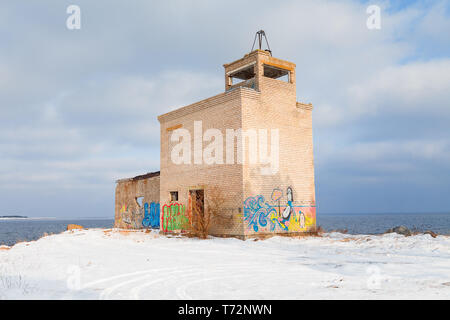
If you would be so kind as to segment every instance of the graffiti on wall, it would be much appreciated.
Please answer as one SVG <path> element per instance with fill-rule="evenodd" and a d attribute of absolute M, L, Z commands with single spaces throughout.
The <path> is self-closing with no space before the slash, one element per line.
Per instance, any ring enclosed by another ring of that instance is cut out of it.
<path fill-rule="evenodd" d="M 165 204 L 162 208 L 161 225 L 163 231 L 165 232 L 179 230 L 184 230 L 189 222 L 189 218 L 186 213 L 186 209 L 185 205 L 175 202 L 169 204 Z"/>
<path fill-rule="evenodd" d="M 145 202 L 144 207 L 144 217 L 142 221 L 142 225 L 147 228 L 149 227 L 152 228 L 159 228 L 160 226 L 160 204 L 156 202 L 151 202 L 150 204 Z"/>
<path fill-rule="evenodd" d="M 269 216 L 277 211 L 273 208 L 267 203 L 262 195 L 259 196 L 247 198 L 244 204 L 244 220 L 248 223 L 248 227 L 253 229 L 255 232 L 259 232 L 260 227 L 266 227 L 269 220 Z"/>
<path fill-rule="evenodd" d="M 140 228 L 143 216 L 141 212 L 139 210 L 137 211 L 133 210 L 127 205 L 122 205 L 122 206 L 119 212 L 119 216 L 118 227 L 129 229 L 138 229 Z"/>
<path fill-rule="evenodd" d="M 144 203 L 143 206 L 137 205 L 131 205 L 126 204 L 121 206 L 119 212 L 118 218 L 116 222 L 116 226 L 120 228 L 131 229 L 139 229 L 151 227 L 152 228 L 159 228 L 160 224 L 160 206 L 158 202 L 153 202 L 149 203 Z M 136 204 L 140 204 L 137 201 Z"/>
<path fill-rule="evenodd" d="M 299 205 L 294 202 L 293 191 L 291 187 L 286 188 L 286 200 L 282 202 L 283 194 L 282 189 L 276 188 L 272 191 L 271 199 L 272 203 L 265 200 L 264 196 L 260 195 L 247 198 L 244 202 L 244 220 L 247 224 L 247 227 L 255 232 L 277 232 L 281 231 L 290 232 L 296 232 L 307 231 L 309 227 L 315 225 L 315 205 Z"/>

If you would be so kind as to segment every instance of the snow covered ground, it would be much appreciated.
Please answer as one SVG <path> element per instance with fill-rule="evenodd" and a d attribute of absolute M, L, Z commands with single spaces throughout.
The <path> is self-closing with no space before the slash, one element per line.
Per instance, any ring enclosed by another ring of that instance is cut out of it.
<path fill-rule="evenodd" d="M 7 299 L 176 299 L 393 299 L 405 298 L 424 299 L 450 299 L 450 237 L 422 235 L 407 237 L 395 234 L 376 236 L 355 236 L 336 233 L 326 234 L 322 237 L 293 238 L 277 237 L 261 241 L 213 238 L 208 240 L 202 240 L 162 236 L 155 232 L 150 233 L 113 230 L 90 229 L 71 231 L 42 238 L 37 241 L 17 244 L 10 249 L 0 247 L 0 298 Z"/>

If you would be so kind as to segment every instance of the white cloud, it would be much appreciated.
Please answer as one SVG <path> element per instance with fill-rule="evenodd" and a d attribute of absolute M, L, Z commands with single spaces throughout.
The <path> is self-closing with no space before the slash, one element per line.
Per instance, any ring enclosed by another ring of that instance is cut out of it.
<path fill-rule="evenodd" d="M 33 122 L 22 124 L 0 126 L 0 145 L 3 156 L 1 160 L 0 183 L 1 188 L 54 188 L 56 182 L 66 189 L 100 184 L 104 187 L 113 184 L 116 179 L 159 169 L 159 123 L 155 117 L 182 103 L 188 104 L 202 98 L 203 93 L 214 91 L 219 83 L 219 77 L 210 76 L 206 74 L 183 71 L 166 71 L 150 78 L 125 76 L 108 81 L 89 83 L 41 104 L 28 107 Z"/>
<path fill-rule="evenodd" d="M 404 65 L 387 67 L 374 74 L 364 82 L 348 87 L 348 99 L 354 103 L 351 106 L 353 112 L 360 115 L 365 113 L 384 112 L 413 112 L 419 110 L 428 114 L 432 113 L 438 116 L 450 116 L 450 59 L 443 60 L 411 63 Z"/>

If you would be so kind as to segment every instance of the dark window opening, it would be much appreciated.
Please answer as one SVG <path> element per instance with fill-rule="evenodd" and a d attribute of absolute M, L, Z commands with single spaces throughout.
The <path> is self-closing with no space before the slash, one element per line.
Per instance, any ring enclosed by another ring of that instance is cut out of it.
<path fill-rule="evenodd" d="M 264 76 L 269 78 L 281 80 L 286 82 L 290 82 L 290 71 L 285 69 L 280 68 L 268 65 L 264 65 Z"/>
<path fill-rule="evenodd" d="M 142 207 L 143 203 L 143 201 L 144 197 L 142 196 L 140 197 L 136 197 L 135 200 L 138 206 L 141 207 Z"/>
<path fill-rule="evenodd" d="M 169 201 L 178 201 L 178 191 L 173 191 L 171 192 L 170 193 L 170 198 L 171 200 Z"/>
<path fill-rule="evenodd" d="M 230 73 L 229 77 L 231 80 L 231 85 L 234 85 L 241 82 L 254 78 L 255 74 L 254 69 L 254 64 L 250 66 L 246 67 Z"/>

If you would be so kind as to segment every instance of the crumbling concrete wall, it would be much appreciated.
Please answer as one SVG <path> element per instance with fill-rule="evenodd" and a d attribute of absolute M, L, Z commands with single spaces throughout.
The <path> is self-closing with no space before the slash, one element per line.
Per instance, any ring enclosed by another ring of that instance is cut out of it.
<path fill-rule="evenodd" d="M 114 226 L 117 228 L 133 229 L 154 228 L 160 229 L 160 207 L 159 203 L 160 195 L 160 179 L 159 172 L 154 172 L 132 178 L 119 180 L 118 179 L 115 194 L 115 222 Z"/>

